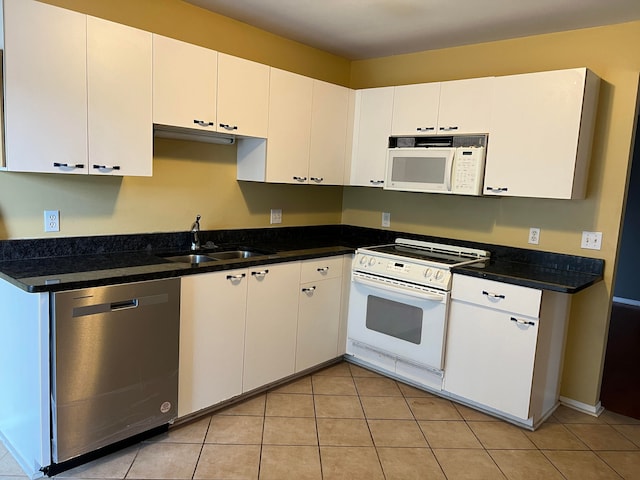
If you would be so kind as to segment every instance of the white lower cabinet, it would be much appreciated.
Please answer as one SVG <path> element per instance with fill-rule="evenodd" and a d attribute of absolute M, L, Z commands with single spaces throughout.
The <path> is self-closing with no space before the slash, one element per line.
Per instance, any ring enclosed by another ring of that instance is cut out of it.
<path fill-rule="evenodd" d="M 444 390 L 462 399 L 532 425 L 544 418 L 557 404 L 566 324 L 569 303 L 567 295 L 454 274 L 446 345 Z"/>
<path fill-rule="evenodd" d="M 190 414 L 241 394 L 244 354 L 245 321 L 248 271 L 244 270 L 224 271 L 183 277 L 181 281 L 181 306 L 179 388 L 178 412 L 180 417 Z"/>
<path fill-rule="evenodd" d="M 339 339 L 341 312 L 341 304 L 343 256 L 302 261 L 300 291 L 299 295 L 295 371 L 298 372 L 335 358 L 339 355 Z"/>
<path fill-rule="evenodd" d="M 292 262 L 265 266 L 249 269 L 244 357 L 243 392 L 246 392 L 293 374 L 295 365 L 296 337 L 298 305 L 298 290 L 300 278 L 300 262 Z"/>

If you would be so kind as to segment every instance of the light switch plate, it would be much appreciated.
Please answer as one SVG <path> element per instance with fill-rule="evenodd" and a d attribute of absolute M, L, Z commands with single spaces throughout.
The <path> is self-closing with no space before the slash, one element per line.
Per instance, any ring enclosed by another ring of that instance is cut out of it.
<path fill-rule="evenodd" d="M 390 212 L 383 212 L 382 215 L 381 227 L 390 227 Z"/>
<path fill-rule="evenodd" d="M 602 243 L 602 232 L 591 232 L 583 231 L 582 233 L 581 248 L 586 249 L 600 250 Z"/>
<path fill-rule="evenodd" d="M 273 224 L 278 224 L 282 223 L 282 209 L 271 209 L 270 212 L 270 223 Z"/>

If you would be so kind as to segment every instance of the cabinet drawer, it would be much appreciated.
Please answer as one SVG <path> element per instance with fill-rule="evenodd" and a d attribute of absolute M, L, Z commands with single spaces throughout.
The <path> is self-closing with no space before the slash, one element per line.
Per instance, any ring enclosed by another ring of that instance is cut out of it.
<path fill-rule="evenodd" d="M 483 279 L 456 274 L 454 274 L 452 288 L 452 299 L 463 301 L 478 305 L 537 318 L 539 315 L 541 296 L 540 290 Z"/>
<path fill-rule="evenodd" d="M 342 275 L 342 268 L 343 256 L 336 256 L 334 257 L 329 257 L 304 261 L 302 262 L 301 273 L 301 283 L 311 282 L 325 279 L 338 277 Z"/>

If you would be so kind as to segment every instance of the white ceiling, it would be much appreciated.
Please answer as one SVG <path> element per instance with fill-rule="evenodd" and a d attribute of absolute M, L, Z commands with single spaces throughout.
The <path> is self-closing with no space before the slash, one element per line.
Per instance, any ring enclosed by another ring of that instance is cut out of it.
<path fill-rule="evenodd" d="M 640 0 L 184 0 L 190 3 L 299 42 L 351 59 L 363 59 L 498 40 L 632 21 L 640 19 Z"/>

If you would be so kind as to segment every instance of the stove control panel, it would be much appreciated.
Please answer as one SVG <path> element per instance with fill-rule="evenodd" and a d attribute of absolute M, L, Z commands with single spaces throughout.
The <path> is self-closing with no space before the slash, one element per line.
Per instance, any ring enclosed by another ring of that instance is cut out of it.
<path fill-rule="evenodd" d="M 354 270 L 376 274 L 385 277 L 414 283 L 429 286 L 446 290 L 450 289 L 451 278 L 451 274 L 448 268 L 434 265 L 428 267 L 418 262 L 414 262 L 409 259 L 395 259 L 379 255 L 357 252 L 355 261 L 353 267 Z"/>

